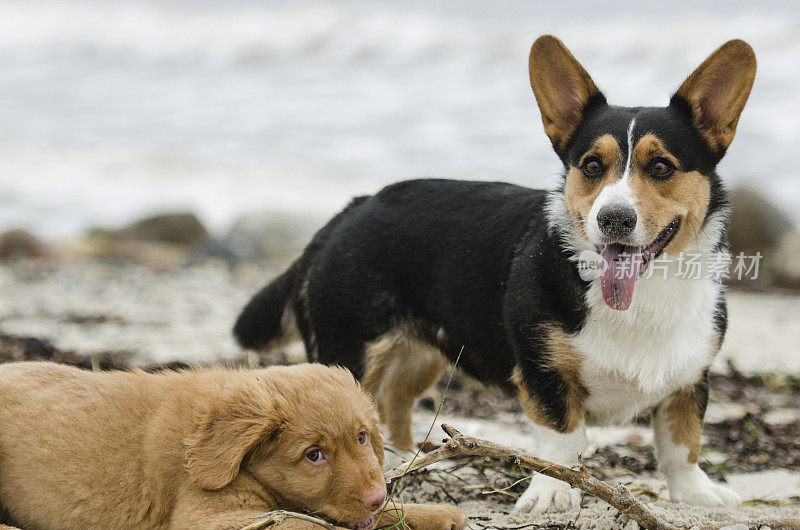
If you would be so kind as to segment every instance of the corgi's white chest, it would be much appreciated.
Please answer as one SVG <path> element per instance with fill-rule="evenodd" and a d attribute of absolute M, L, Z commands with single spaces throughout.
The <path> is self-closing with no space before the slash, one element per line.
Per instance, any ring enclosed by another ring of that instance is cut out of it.
<path fill-rule="evenodd" d="M 584 404 L 589 423 L 604 424 L 627 420 L 642 411 L 655 405 L 677 389 L 695 383 L 713 358 L 713 344 L 715 340 L 714 311 L 721 286 L 709 280 L 652 277 L 637 281 L 632 304 L 627 311 L 617 311 L 609 308 L 603 301 L 598 280 L 592 282 L 587 294 L 589 312 L 582 330 L 573 337 L 573 344 L 584 356 L 580 377 L 590 394 Z"/>

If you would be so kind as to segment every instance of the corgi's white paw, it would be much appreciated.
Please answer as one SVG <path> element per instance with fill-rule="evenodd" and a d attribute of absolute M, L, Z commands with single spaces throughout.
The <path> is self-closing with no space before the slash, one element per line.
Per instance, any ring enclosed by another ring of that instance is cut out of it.
<path fill-rule="evenodd" d="M 712 482 L 700 468 L 696 467 L 689 472 L 669 477 L 668 482 L 670 498 L 673 502 L 685 502 L 689 504 L 713 507 L 724 506 L 734 506 L 741 503 L 741 499 L 738 494 L 726 487 Z"/>
<path fill-rule="evenodd" d="M 541 474 L 533 475 L 530 485 L 516 503 L 515 511 L 522 513 L 528 513 L 561 512 L 579 509 L 581 496 L 579 490 L 572 488 L 566 483 Z"/>

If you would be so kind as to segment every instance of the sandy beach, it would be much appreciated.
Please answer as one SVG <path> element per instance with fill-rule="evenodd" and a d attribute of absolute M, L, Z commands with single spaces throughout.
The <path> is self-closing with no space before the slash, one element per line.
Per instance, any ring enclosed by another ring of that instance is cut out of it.
<path fill-rule="evenodd" d="M 206 363 L 239 357 L 242 353 L 229 334 L 235 317 L 252 294 L 276 274 L 277 270 L 254 264 L 244 264 L 231 268 L 220 262 L 210 261 L 191 267 L 179 267 L 161 272 L 141 265 L 90 260 L 78 260 L 56 264 L 25 262 L 0 268 L 0 328 L 7 333 L 48 338 L 60 348 L 89 354 L 114 351 L 130 356 L 130 363 L 139 366 L 176 361 Z M 800 375 L 800 328 L 796 324 L 800 319 L 800 297 L 794 292 L 759 292 L 733 291 L 728 296 L 730 324 L 723 347 L 713 366 L 714 371 L 724 372 L 729 361 L 745 374 L 780 372 Z"/>
<path fill-rule="evenodd" d="M 217 362 L 252 363 L 233 341 L 229 333 L 235 315 L 249 296 L 276 272 L 269 268 L 246 263 L 232 267 L 213 259 L 193 266 L 159 270 L 123 261 L 76 258 L 65 261 L 23 261 L 0 266 L 0 335 L 43 338 L 58 349 L 141 367 L 171 363 L 206 364 Z M 766 418 L 765 436 L 773 436 L 776 448 L 787 442 L 774 433 L 798 433 L 800 390 L 774 382 L 800 374 L 800 328 L 793 324 L 800 320 L 800 297 L 790 293 L 758 293 L 734 291 L 730 295 L 730 329 L 725 345 L 714 367 L 721 389 L 713 386 L 706 424 L 704 462 L 747 501 L 735 509 L 708 509 L 670 503 L 664 497 L 666 484 L 653 467 L 649 428 L 641 424 L 589 429 L 593 454 L 584 455 L 592 472 L 613 483 L 622 482 L 657 514 L 680 528 L 696 528 L 735 521 L 768 524 L 770 520 L 800 518 L 800 461 L 790 459 L 788 464 L 761 464 L 745 442 L 736 458 L 710 446 L 724 448 L 730 433 L 721 427 Z M 517 469 L 487 474 L 486 466 L 443 462 L 411 480 L 402 490 L 402 499 L 458 503 L 470 515 L 472 528 L 635 528 L 635 524 L 598 499 L 587 498 L 582 512 L 538 516 L 513 514 L 510 509 L 523 484 L 508 488 Z M 467 434 L 535 453 L 528 434 L 531 425 L 514 400 L 465 378 L 452 388 L 437 423 L 447 422 Z M 422 400 L 414 417 L 415 438 L 422 442 L 435 417 L 433 410 L 444 388 Z M 745 384 L 744 390 L 730 384 L 729 363 L 735 366 Z M 289 347 L 283 360 L 302 361 L 302 348 Z M 429 440 L 438 444 L 443 434 L 436 426 Z M 394 454 L 387 466 L 410 456 Z M 755 384 L 768 374 L 768 385 Z"/>

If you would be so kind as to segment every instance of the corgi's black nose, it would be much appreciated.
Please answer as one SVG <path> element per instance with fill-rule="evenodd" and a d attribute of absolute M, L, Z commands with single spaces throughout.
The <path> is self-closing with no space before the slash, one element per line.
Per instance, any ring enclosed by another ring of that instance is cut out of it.
<path fill-rule="evenodd" d="M 628 236 L 635 228 L 637 220 L 636 212 L 631 207 L 616 205 L 609 205 L 601 208 L 597 215 L 597 219 L 599 227 L 603 234 L 611 238 L 618 239 Z"/>

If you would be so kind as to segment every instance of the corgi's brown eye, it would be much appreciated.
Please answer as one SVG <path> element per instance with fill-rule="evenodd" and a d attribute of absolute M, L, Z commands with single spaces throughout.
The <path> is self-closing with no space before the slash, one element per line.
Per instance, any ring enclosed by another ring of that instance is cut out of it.
<path fill-rule="evenodd" d="M 367 434 L 363 431 L 358 434 L 358 442 L 362 445 L 364 445 L 366 443 L 367 439 Z"/>
<path fill-rule="evenodd" d="M 597 159 L 591 158 L 587 161 L 586 161 L 583 167 L 583 172 L 586 177 L 590 179 L 594 179 L 601 175 L 603 169 L 601 163 Z"/>
<path fill-rule="evenodd" d="M 660 180 L 666 180 L 673 175 L 675 168 L 671 163 L 664 159 L 655 159 L 649 164 L 648 172 L 653 179 Z"/>

